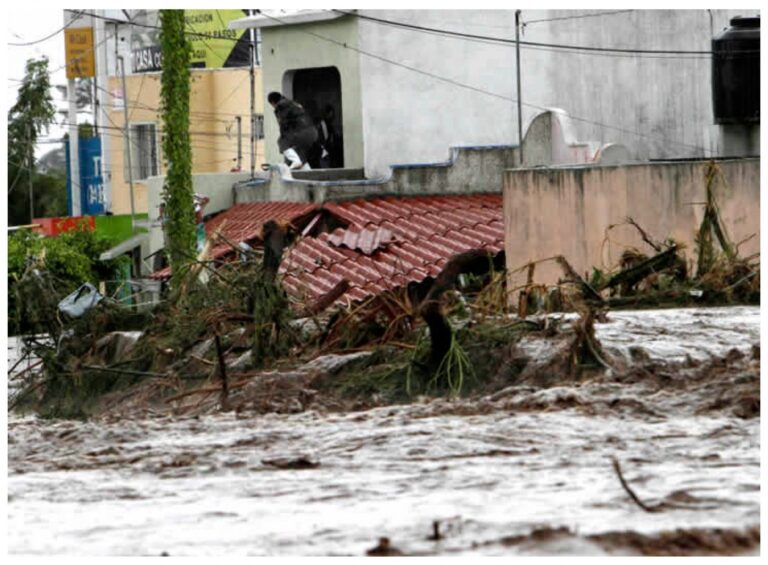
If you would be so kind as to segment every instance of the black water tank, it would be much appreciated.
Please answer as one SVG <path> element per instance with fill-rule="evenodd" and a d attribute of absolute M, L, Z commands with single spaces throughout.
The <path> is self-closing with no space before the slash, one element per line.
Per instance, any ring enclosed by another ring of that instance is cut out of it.
<path fill-rule="evenodd" d="M 730 20 L 730 27 L 712 40 L 712 84 L 715 124 L 759 123 L 760 97 L 760 17 L 736 17 Z"/>

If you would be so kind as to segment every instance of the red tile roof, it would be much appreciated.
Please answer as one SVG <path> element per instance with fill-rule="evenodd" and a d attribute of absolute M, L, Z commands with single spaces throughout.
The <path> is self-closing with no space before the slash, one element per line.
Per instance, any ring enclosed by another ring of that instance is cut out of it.
<path fill-rule="evenodd" d="M 392 233 L 385 228 L 378 228 L 374 229 L 364 228 L 360 229 L 353 225 L 343 230 L 335 230 L 328 238 L 328 242 L 335 246 L 340 247 L 344 246 L 349 249 L 362 251 L 365 255 L 371 255 L 378 249 L 382 248 L 395 239 Z"/>
<path fill-rule="evenodd" d="M 267 221 L 271 220 L 292 222 L 317 208 L 316 204 L 291 202 L 257 202 L 237 204 L 205 222 L 206 237 L 210 237 L 222 225 L 221 235 L 235 245 L 243 241 L 250 242 L 261 240 L 263 224 Z M 232 246 L 228 243 L 221 243 L 214 246 L 209 255 L 209 259 L 220 259 L 232 251 Z M 170 277 L 170 266 L 152 273 L 151 278 L 158 279 L 164 279 Z"/>
<path fill-rule="evenodd" d="M 479 248 L 500 252 L 504 246 L 503 207 L 502 194 L 407 197 L 390 197 L 344 202 L 327 202 L 323 207 L 334 216 L 351 224 L 347 227 L 301 240 L 287 254 L 281 265 L 284 286 L 289 293 L 309 301 L 315 300 L 330 290 L 345 277 L 350 283 L 350 288 L 340 300 L 358 301 L 387 290 L 436 276 L 450 257 L 457 253 Z M 381 238 L 382 230 L 388 230 L 393 236 L 392 241 Z"/>

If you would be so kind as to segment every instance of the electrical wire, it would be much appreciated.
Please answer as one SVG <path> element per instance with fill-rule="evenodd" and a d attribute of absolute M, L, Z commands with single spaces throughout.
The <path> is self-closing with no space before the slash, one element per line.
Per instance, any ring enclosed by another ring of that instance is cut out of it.
<path fill-rule="evenodd" d="M 198 141 L 190 143 L 191 148 L 200 151 L 212 151 L 218 153 L 236 153 L 237 140 L 232 140 L 227 143 L 218 142 L 215 144 L 208 144 Z M 113 126 L 101 126 L 106 130 L 116 130 L 121 133 L 116 133 L 102 132 L 102 134 L 112 138 L 121 140 L 125 143 L 125 135 L 124 128 L 118 126 L 112 121 Z M 132 137 L 131 142 L 131 146 L 137 149 L 141 148 L 140 141 Z M 156 126 L 155 131 L 162 134 L 162 130 Z M 64 142 L 64 138 L 58 141 L 60 143 Z"/>
<path fill-rule="evenodd" d="M 542 19 L 530 20 L 522 23 L 523 27 L 530 24 L 534 23 L 551 22 L 595 17 L 599 17 L 633 12 L 636 10 L 629 9 L 624 10 L 620 10 L 605 12 L 599 12 L 576 15 Z"/>
<path fill-rule="evenodd" d="M 609 47 L 598 47 L 549 43 L 520 40 L 520 46 L 537 47 L 575 51 L 615 53 L 638 55 L 712 55 L 713 51 L 693 50 L 671 50 L 637 49 Z M 417 31 L 492 42 L 516 45 L 518 40 L 498 37 L 470 34 L 444 29 L 422 26 L 378 18 L 354 12 L 335 9 L 334 12 L 385 25 Z M 263 12 L 259 12 L 267 18 L 280 20 Z M 758 50 L 745 50 L 744 52 L 758 53 Z"/>
<path fill-rule="evenodd" d="M 83 12 L 83 14 L 89 16 L 109 22 L 114 23 L 126 23 L 122 20 L 112 18 L 89 12 Z M 144 24 L 136 22 L 132 22 L 131 25 L 148 29 L 162 30 L 162 27 L 158 25 Z M 202 33 L 190 32 L 185 31 L 184 34 L 188 36 L 197 37 L 206 39 L 210 36 Z M 224 37 L 219 38 L 220 39 L 239 43 L 240 39 Z"/>
<path fill-rule="evenodd" d="M 141 94 L 143 90 L 146 77 L 146 74 L 142 74 L 141 80 L 136 98 L 137 100 L 141 98 Z M 136 107 L 129 107 L 129 111 L 128 120 L 130 122 L 133 116 L 133 112 L 135 111 Z M 123 94 L 127 99 L 127 92 Z M 98 89 L 98 84 L 97 87 Z"/>
<path fill-rule="evenodd" d="M 215 122 L 229 123 L 233 120 L 226 120 L 218 118 L 206 118 L 206 116 L 242 116 L 242 113 L 213 112 L 199 111 L 190 111 L 190 116 L 198 116 L 201 121 L 210 121 Z M 148 105 L 136 99 L 126 101 L 129 105 L 133 104 L 137 108 L 155 112 L 162 112 L 161 108 Z M 247 73 L 241 79 L 240 83 L 221 101 L 216 103 L 222 105 L 232 97 L 242 86 L 248 77 Z M 112 96 L 112 93 L 106 89 L 97 85 L 97 89 Z"/>
<path fill-rule="evenodd" d="M 354 51 L 366 56 L 447 83 L 462 88 L 492 97 L 511 102 L 518 103 L 516 99 L 467 84 L 408 65 L 387 58 L 352 46 L 346 43 L 322 35 L 307 29 L 300 29 L 303 33 L 311 35 L 323 41 L 332 43 L 340 47 Z M 570 119 L 616 131 L 654 140 L 662 140 L 667 143 L 689 148 L 706 153 L 706 148 L 635 131 L 569 114 Z M 541 111 L 548 111 L 549 109 L 545 107 L 525 102 L 519 102 L 523 105 Z M 262 13 L 267 17 L 285 25 L 283 21 L 278 18 Z"/>
<path fill-rule="evenodd" d="M 67 67 L 70 63 L 74 63 L 90 55 L 96 48 L 101 46 L 109 40 L 116 37 L 115 33 L 111 36 L 105 36 L 102 40 L 85 50 L 82 54 L 78 56 L 68 60 L 62 65 L 52 70 L 48 70 L 50 76 L 51 75 Z"/>
<path fill-rule="evenodd" d="M 76 21 L 82 17 L 84 11 L 71 11 L 74 13 L 74 17 L 66 24 L 61 28 L 44 37 L 40 39 L 28 42 L 20 43 L 11 43 L 13 42 L 6 43 L 10 46 L 19 47 L 31 46 L 36 44 L 41 43 L 51 38 L 64 31 L 69 26 Z"/>

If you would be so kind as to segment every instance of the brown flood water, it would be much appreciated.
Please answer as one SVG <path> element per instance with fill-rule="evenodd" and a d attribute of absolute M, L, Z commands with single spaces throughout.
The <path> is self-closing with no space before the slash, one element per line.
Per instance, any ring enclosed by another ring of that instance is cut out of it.
<path fill-rule="evenodd" d="M 698 382 L 672 390 L 655 382 L 595 382 L 539 389 L 517 386 L 485 398 L 458 401 L 436 400 L 345 414 L 326 414 L 313 411 L 289 415 L 237 416 L 230 413 L 190 418 L 116 419 L 96 422 L 44 421 L 31 417 L 9 417 L 8 544 L 10 554 L 174 555 L 362 555 L 385 536 L 405 554 L 489 555 L 518 554 L 758 553 L 760 513 L 760 420 L 713 401 L 711 384 L 691 367 L 736 349 L 746 357 L 759 340 L 759 308 L 715 309 L 611 314 L 612 322 L 597 330 L 604 347 L 615 355 L 630 347 L 645 347 L 644 359 L 675 359 L 679 366 L 669 365 L 670 378 L 695 373 Z M 737 385 L 754 377 L 756 360 L 734 362 L 716 375 Z M 614 455 L 621 463 L 624 477 L 645 504 L 664 506 L 660 512 L 646 513 L 623 490 L 610 462 Z M 269 461 L 302 457 L 318 464 L 304 469 L 280 468 Z M 664 340 L 652 331 L 654 324 L 672 331 Z M 438 520 L 442 540 L 429 539 Z"/>

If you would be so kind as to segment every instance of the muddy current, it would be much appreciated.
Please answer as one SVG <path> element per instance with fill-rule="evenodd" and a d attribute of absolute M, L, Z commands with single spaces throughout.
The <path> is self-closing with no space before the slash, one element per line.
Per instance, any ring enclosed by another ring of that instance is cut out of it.
<path fill-rule="evenodd" d="M 759 554 L 760 492 L 759 307 L 609 313 L 609 322 L 597 325 L 597 338 L 614 359 L 639 360 L 651 370 L 622 379 L 608 378 L 541 388 L 522 383 L 471 400 L 421 399 L 413 403 L 341 414 L 312 409 L 296 414 L 221 413 L 194 417 L 108 418 L 95 421 L 45 421 L 29 416 L 9 416 L 8 545 L 11 554 L 159 555 L 363 555 L 386 537 L 395 551 L 414 555 L 606 554 Z M 612 464 L 612 457 L 620 463 L 622 476 L 647 509 L 631 499 Z M 534 341 L 522 345 L 533 356 L 544 356 L 547 345 Z"/>

